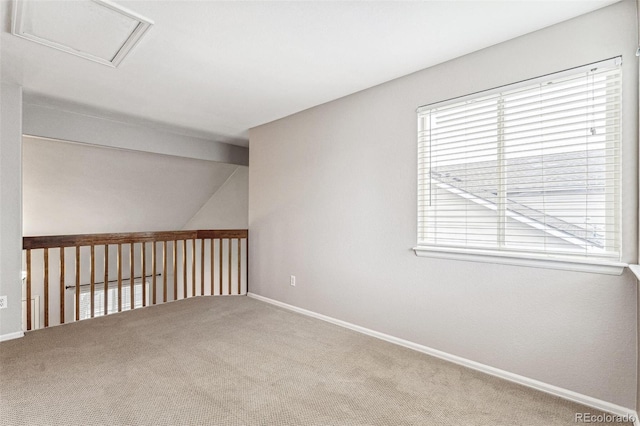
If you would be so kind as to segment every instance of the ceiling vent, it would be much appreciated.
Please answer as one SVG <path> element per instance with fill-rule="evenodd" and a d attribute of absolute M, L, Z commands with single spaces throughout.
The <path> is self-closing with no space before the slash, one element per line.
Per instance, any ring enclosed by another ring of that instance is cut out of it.
<path fill-rule="evenodd" d="M 12 27 L 12 33 L 17 36 L 78 56 L 113 67 L 117 67 L 152 25 L 153 21 L 143 17 L 108 0 L 52 1 L 15 0 Z"/>

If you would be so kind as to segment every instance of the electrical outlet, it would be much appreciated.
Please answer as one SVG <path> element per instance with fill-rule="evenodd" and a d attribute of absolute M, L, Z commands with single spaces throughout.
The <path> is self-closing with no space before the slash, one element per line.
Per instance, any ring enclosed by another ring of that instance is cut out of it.
<path fill-rule="evenodd" d="M 8 303 L 7 298 L 7 296 L 0 296 L 0 309 L 4 309 L 7 308 Z"/>
<path fill-rule="evenodd" d="M 296 277 L 293 275 L 291 275 L 290 278 L 290 285 L 292 286 L 296 286 Z"/>

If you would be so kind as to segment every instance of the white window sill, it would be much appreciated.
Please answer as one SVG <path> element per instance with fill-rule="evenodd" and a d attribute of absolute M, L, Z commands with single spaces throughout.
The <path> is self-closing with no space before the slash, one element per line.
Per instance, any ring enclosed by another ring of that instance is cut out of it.
<path fill-rule="evenodd" d="M 490 251 L 448 248 L 440 248 L 419 246 L 412 248 L 417 256 L 477 262 L 513 265 L 521 266 L 574 271 L 614 275 L 620 275 L 628 264 L 620 262 L 589 259 L 569 259 L 565 258 L 535 257 L 529 254 L 525 255 L 514 253 L 503 253 Z"/>

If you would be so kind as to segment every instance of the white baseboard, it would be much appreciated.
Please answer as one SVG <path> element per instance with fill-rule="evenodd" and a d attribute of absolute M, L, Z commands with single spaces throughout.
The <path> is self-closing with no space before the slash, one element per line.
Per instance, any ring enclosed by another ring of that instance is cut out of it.
<path fill-rule="evenodd" d="M 277 306 L 340 326 L 392 343 L 411 349 L 469 368 L 506 380 L 593 408 L 612 414 L 620 416 L 633 417 L 635 426 L 639 426 L 638 413 L 634 410 L 546 383 L 483 364 L 422 345 L 372 330 L 337 319 L 262 296 L 249 292 L 246 296 Z"/>
<path fill-rule="evenodd" d="M 24 337 L 24 332 L 20 331 L 21 332 L 7 333 L 9 334 L 0 335 L 0 342 L 19 338 Z"/>

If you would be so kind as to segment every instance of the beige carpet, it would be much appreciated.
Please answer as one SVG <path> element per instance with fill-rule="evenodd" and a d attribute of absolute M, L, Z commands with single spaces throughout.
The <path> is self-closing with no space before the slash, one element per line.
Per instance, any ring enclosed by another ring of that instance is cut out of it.
<path fill-rule="evenodd" d="M 29 333 L 24 338 L 0 343 L 0 425 L 347 425 L 574 425 L 575 413 L 596 411 L 317 320 L 286 311 L 246 297 L 200 297 Z"/>

